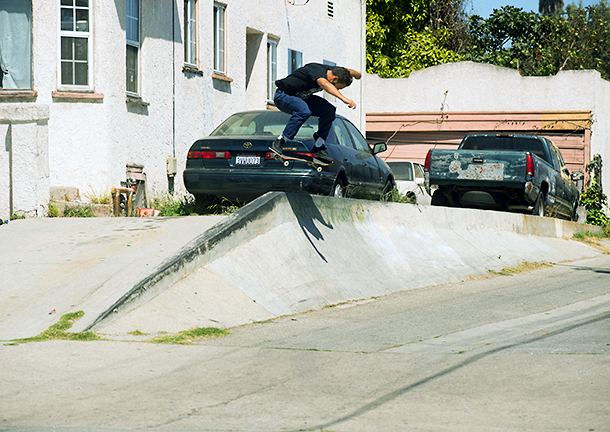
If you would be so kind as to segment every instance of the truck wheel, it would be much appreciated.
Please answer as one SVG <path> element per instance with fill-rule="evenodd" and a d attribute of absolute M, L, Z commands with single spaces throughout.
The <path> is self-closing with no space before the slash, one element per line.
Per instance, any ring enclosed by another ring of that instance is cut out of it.
<path fill-rule="evenodd" d="M 577 213 L 579 205 L 579 201 L 578 198 L 576 198 L 573 203 L 572 210 L 571 221 L 577 222 L 578 218 L 578 214 Z"/>
<path fill-rule="evenodd" d="M 545 215 L 545 194 L 542 192 L 540 192 L 536 201 L 536 203 L 533 210 L 533 215 L 544 217 Z"/>
<path fill-rule="evenodd" d="M 431 201 L 431 205 L 434 206 L 438 206 L 451 207 L 451 205 L 448 199 L 440 190 L 436 190 L 433 195 Z"/>

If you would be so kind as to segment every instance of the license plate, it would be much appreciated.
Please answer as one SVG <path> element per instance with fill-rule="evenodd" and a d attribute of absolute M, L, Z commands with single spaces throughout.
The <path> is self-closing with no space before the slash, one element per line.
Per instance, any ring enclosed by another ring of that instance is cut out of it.
<path fill-rule="evenodd" d="M 260 165 L 260 160 L 261 160 L 260 156 L 249 156 L 240 155 L 236 156 L 236 165 Z"/>

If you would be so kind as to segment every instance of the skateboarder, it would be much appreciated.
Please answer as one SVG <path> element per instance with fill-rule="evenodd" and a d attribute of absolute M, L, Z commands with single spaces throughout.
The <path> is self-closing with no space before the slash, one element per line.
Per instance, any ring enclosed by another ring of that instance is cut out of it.
<path fill-rule="evenodd" d="M 276 81 L 277 90 L 274 97 L 274 101 L 277 109 L 292 115 L 281 135 L 273 142 L 272 149 L 280 154 L 286 140 L 293 139 L 304 122 L 312 115 L 318 117 L 318 130 L 314 135 L 315 142 L 312 153 L 321 159 L 332 160 L 327 154 L 325 143 L 335 117 L 335 107 L 323 98 L 313 94 L 323 90 L 336 97 L 352 109 L 356 109 L 356 102 L 343 96 L 340 91 L 352 83 L 353 78 L 360 79 L 361 73 L 351 69 L 314 63 L 309 63 L 295 71 L 285 78 Z"/>

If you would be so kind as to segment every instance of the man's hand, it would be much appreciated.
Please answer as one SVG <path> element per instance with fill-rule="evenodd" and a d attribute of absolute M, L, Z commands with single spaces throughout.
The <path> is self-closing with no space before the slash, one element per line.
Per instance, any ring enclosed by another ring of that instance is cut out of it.
<path fill-rule="evenodd" d="M 354 109 L 356 108 L 356 103 L 352 100 L 345 98 L 341 100 L 343 101 L 342 102 L 346 104 L 349 108 Z"/>

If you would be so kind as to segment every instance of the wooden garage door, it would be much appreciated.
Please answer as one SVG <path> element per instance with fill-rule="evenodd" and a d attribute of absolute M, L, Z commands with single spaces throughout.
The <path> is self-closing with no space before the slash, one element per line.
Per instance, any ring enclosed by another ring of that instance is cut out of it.
<path fill-rule="evenodd" d="M 474 113 L 443 115 L 439 121 L 439 114 L 367 114 L 367 139 L 372 142 L 383 141 L 388 143 L 388 150 L 380 155 L 384 160 L 394 160 L 405 159 L 423 163 L 429 148 L 457 148 L 464 135 L 471 133 L 490 133 L 529 134 L 545 136 L 555 143 L 560 150 L 570 171 L 577 171 L 584 168 L 589 161 L 590 123 L 590 112 L 579 113 Z"/>

